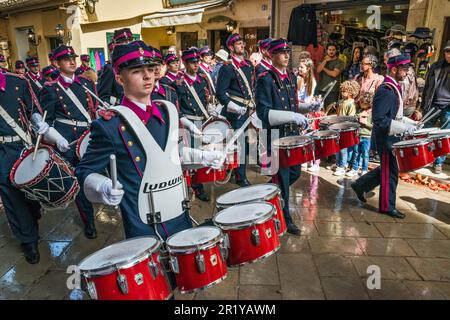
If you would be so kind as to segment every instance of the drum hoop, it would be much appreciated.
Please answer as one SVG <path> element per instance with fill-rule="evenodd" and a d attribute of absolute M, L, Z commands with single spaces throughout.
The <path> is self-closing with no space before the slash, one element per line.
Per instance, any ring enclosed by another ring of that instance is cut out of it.
<path fill-rule="evenodd" d="M 230 123 L 230 122 L 225 119 L 216 118 L 205 122 L 202 126 L 202 131 L 205 130 L 206 127 L 210 124 L 214 122 L 222 122 L 226 124 L 229 129 L 232 129 L 232 127 Z"/>
<path fill-rule="evenodd" d="M 76 151 L 76 156 L 80 159 L 81 159 L 81 155 L 80 150 L 82 142 L 86 136 L 90 133 L 90 129 L 88 129 L 83 132 L 83 133 L 78 139 L 76 146 L 75 153 Z"/>
<path fill-rule="evenodd" d="M 273 145 L 275 148 L 287 150 L 285 149 L 292 149 L 300 147 L 306 147 L 313 144 L 314 142 L 315 141 L 311 138 L 306 139 L 306 141 L 301 142 L 287 146 L 276 144 L 280 142 L 279 141 L 283 138 L 279 139 L 278 139 L 273 142 Z"/>
<path fill-rule="evenodd" d="M 424 139 L 418 140 L 404 140 L 393 144 L 392 147 L 393 148 L 397 149 L 400 148 L 411 147 L 415 147 L 425 145 L 427 145 L 433 142 L 433 141 L 428 138 Z M 403 143 L 404 142 L 411 142 L 408 144 L 399 145 L 399 143 Z"/>
<path fill-rule="evenodd" d="M 347 132 L 354 131 L 359 129 L 359 126 L 350 124 L 345 128 L 339 129 L 331 128 L 336 124 L 334 124 L 329 127 L 331 131 L 332 130 L 340 132 Z"/>
<path fill-rule="evenodd" d="M 102 276 L 107 275 L 120 270 L 129 268 L 140 263 L 150 257 L 154 253 L 158 252 L 158 251 L 161 246 L 161 242 L 154 237 L 150 236 L 145 236 L 141 237 L 136 237 L 132 239 L 148 238 L 152 238 L 156 240 L 156 244 L 151 247 L 146 249 L 142 252 L 138 254 L 133 258 L 114 264 L 99 268 L 87 270 L 80 268 L 81 274 L 87 277 L 91 277 Z M 110 245 L 100 250 L 105 250 L 119 243 L 130 241 L 126 239 Z M 86 260 L 95 255 L 98 252 L 94 252 L 88 256 L 79 263 L 79 267 Z"/>
<path fill-rule="evenodd" d="M 220 231 L 219 235 L 209 240 L 202 244 L 198 245 L 177 246 L 173 246 L 169 245 L 169 240 L 178 234 L 183 233 L 187 233 L 187 232 L 192 229 L 187 229 L 179 232 L 166 239 L 166 246 L 169 253 L 173 253 L 188 254 L 194 253 L 198 251 L 202 251 L 207 250 L 214 247 L 219 243 L 222 243 L 224 240 L 223 233 L 221 229 L 217 227 L 213 227 L 217 229 Z"/>
<path fill-rule="evenodd" d="M 240 230 L 249 228 L 258 225 L 266 223 L 266 222 L 274 217 L 277 211 L 276 207 L 272 204 L 267 202 L 259 201 L 255 201 L 257 202 L 250 202 L 245 204 L 257 203 L 261 203 L 268 204 L 272 207 L 270 212 L 269 212 L 265 215 L 253 220 L 237 223 L 220 223 L 215 221 L 216 217 L 224 211 L 226 210 L 226 209 L 217 213 L 216 214 L 213 218 L 213 223 L 223 230 Z"/>
<path fill-rule="evenodd" d="M 239 190 L 253 188 L 258 185 L 243 187 L 230 191 L 220 196 L 216 199 L 216 208 L 222 208 L 224 209 L 235 205 L 242 204 L 257 202 L 261 202 L 261 200 L 267 201 L 272 199 L 276 196 L 281 194 L 281 190 L 280 189 L 276 184 L 271 183 L 261 184 L 263 185 L 267 185 L 276 187 L 274 191 L 268 194 L 261 199 L 261 198 L 245 201 L 229 203 L 228 204 L 220 203 L 220 199 L 224 196 L 228 194 L 235 193 Z"/>
<path fill-rule="evenodd" d="M 440 134 L 431 135 L 427 138 L 430 140 L 435 140 L 450 139 L 450 132 L 449 134 L 445 134 L 444 133 Z"/>
<path fill-rule="evenodd" d="M 339 139 L 340 137 L 340 133 L 338 131 L 334 130 L 321 130 L 322 132 L 327 131 L 333 131 L 329 134 L 331 135 L 324 136 L 320 136 L 313 134 L 312 135 L 313 140 L 322 140 L 335 139 Z M 319 130 L 318 132 L 320 132 Z"/>
<path fill-rule="evenodd" d="M 39 149 L 44 148 L 49 152 L 49 159 L 53 161 L 47 161 L 47 162 L 42 171 L 35 177 L 29 181 L 18 185 L 15 181 L 15 175 L 19 167 L 22 163 L 24 159 L 34 152 L 34 148 L 32 148 L 25 150 L 20 157 L 16 160 L 10 173 L 10 178 L 9 176 L 11 182 L 16 188 L 21 189 L 28 186 L 28 187 L 33 186 L 42 181 L 48 174 L 52 168 L 55 162 L 55 157 L 56 153 L 53 149 L 46 145 L 42 144 Z"/>

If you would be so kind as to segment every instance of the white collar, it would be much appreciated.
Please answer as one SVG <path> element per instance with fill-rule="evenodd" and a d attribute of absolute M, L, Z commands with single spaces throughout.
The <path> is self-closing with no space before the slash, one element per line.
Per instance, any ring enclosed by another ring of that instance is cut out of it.
<path fill-rule="evenodd" d="M 287 70 L 282 71 L 274 66 L 272 65 L 274 69 L 276 69 L 279 73 L 283 75 L 287 74 Z"/>
<path fill-rule="evenodd" d="M 192 76 L 188 73 L 186 71 L 185 75 L 189 77 L 191 80 L 195 81 L 197 79 L 197 75 L 193 76 Z"/>
<path fill-rule="evenodd" d="M 148 105 L 152 104 L 149 102 L 148 104 L 144 104 L 140 102 L 138 102 L 134 100 L 130 99 L 130 101 L 131 101 L 144 111 L 148 110 L 147 109 L 147 105 Z"/>
<path fill-rule="evenodd" d="M 168 71 L 168 73 L 174 76 L 177 76 L 177 73 L 174 73 L 170 71 Z"/>
<path fill-rule="evenodd" d="M 245 59 L 242 59 L 237 56 L 233 55 L 233 58 L 239 62 L 241 62 Z"/>
<path fill-rule="evenodd" d="M 72 78 L 69 78 L 61 74 L 61 76 L 65 82 L 70 84 L 73 83 L 74 79 L 75 79 L 75 75 L 72 76 Z"/>

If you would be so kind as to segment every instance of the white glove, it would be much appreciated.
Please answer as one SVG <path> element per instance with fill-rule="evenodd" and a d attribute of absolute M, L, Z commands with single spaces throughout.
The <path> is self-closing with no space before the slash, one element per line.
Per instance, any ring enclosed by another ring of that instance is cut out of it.
<path fill-rule="evenodd" d="M 202 135 L 201 138 L 202 138 L 202 142 L 206 144 L 210 144 L 212 142 L 213 138 L 209 135 Z"/>
<path fill-rule="evenodd" d="M 416 131 L 418 130 L 416 125 L 409 123 L 405 123 L 405 133 L 411 135 Z"/>
<path fill-rule="evenodd" d="M 403 123 L 408 124 L 416 125 L 417 127 L 418 121 L 416 121 L 407 117 L 403 117 L 402 120 Z"/>
<path fill-rule="evenodd" d="M 243 107 L 240 106 L 232 101 L 230 101 L 227 106 L 227 111 L 233 113 L 237 114 L 241 116 L 243 115 L 247 112 L 247 108 Z"/>
<path fill-rule="evenodd" d="M 63 137 L 56 141 L 56 143 L 57 147 L 60 152 L 64 153 L 70 150 L 69 142 Z"/>
<path fill-rule="evenodd" d="M 100 187 L 100 191 L 102 199 L 102 203 L 107 204 L 105 205 L 115 206 L 119 205 L 123 197 L 124 193 L 122 184 L 119 182 L 117 182 L 117 189 L 112 188 L 112 180 L 108 178 Z"/>
<path fill-rule="evenodd" d="M 49 130 L 49 126 L 47 122 L 40 122 L 35 126 L 37 127 L 35 131 L 37 135 L 44 135 Z"/>
<path fill-rule="evenodd" d="M 299 126 L 304 129 L 305 128 L 308 126 L 308 119 L 304 116 L 298 113 L 293 113 L 292 118 L 294 123 L 295 123 Z"/>
<path fill-rule="evenodd" d="M 202 154 L 202 164 L 208 167 L 212 167 L 214 169 L 219 169 L 222 165 L 224 161 L 225 157 L 224 156 L 224 152 L 218 151 L 203 151 Z"/>
<path fill-rule="evenodd" d="M 310 112 L 317 112 L 321 109 L 323 102 L 319 100 L 317 101 L 315 101 L 311 102 L 309 108 Z"/>

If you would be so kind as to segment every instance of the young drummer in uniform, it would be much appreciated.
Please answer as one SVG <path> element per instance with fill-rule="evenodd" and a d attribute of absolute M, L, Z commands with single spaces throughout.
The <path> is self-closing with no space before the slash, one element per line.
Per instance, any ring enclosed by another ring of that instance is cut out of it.
<path fill-rule="evenodd" d="M 260 40 L 258 44 L 260 55 L 261 53 L 262 59 L 260 63 L 256 68 L 256 77 L 258 78 L 260 74 L 271 69 L 272 64 L 268 50 L 270 44 L 272 40 L 272 38 L 265 38 L 267 39 Z"/>
<path fill-rule="evenodd" d="M 155 84 L 154 89 L 151 95 L 152 101 L 159 100 L 166 100 L 172 103 L 178 107 L 178 98 L 175 89 L 171 86 L 163 83 L 161 77 L 162 77 L 161 73 L 161 69 L 163 61 L 161 53 L 157 48 L 151 48 L 153 52 L 153 59 L 156 64 L 154 68 L 155 68 L 154 77 L 155 75 Z"/>
<path fill-rule="evenodd" d="M 167 54 L 164 58 L 164 62 L 166 66 L 167 71 L 164 77 L 160 79 L 160 83 L 167 85 L 171 85 L 179 78 L 181 73 L 179 70 L 179 66 L 180 66 L 178 57 L 174 54 Z"/>
<path fill-rule="evenodd" d="M 376 149 L 381 156 L 381 162 L 380 166 L 362 176 L 350 185 L 360 200 L 365 203 L 364 192 L 369 192 L 379 185 L 380 186 L 379 199 L 379 212 L 395 218 L 403 219 L 406 215 L 396 210 L 396 190 L 398 182 L 398 166 L 395 156 L 392 152 L 392 145 L 402 139 L 398 136 L 407 133 L 413 133 L 417 128 L 417 123 L 409 118 L 403 116 L 403 105 L 401 92 L 401 88 L 399 84 L 407 75 L 411 62 L 409 56 L 403 54 L 390 58 L 387 63 L 388 67 L 388 74 L 383 82 L 376 91 L 373 102 L 372 117 L 373 124 L 372 135 L 375 143 Z"/>
<path fill-rule="evenodd" d="M 247 119 L 249 115 L 248 109 L 254 109 L 255 105 L 254 101 L 255 71 L 251 62 L 244 58 L 245 44 L 243 40 L 239 34 L 231 34 L 227 39 L 226 44 L 231 53 L 230 60 L 224 63 L 219 72 L 216 90 L 216 96 L 220 103 L 224 106 L 223 111 L 224 115 L 230 123 L 233 129 L 239 129 Z M 236 183 L 240 186 L 246 186 L 250 185 L 246 175 L 246 159 L 238 168 L 235 173 L 236 175 Z M 245 152 L 241 151 L 241 155 L 248 154 L 248 143 L 245 143 Z"/>
<path fill-rule="evenodd" d="M 24 75 L 26 74 L 26 70 L 25 63 L 23 61 L 19 60 L 18 59 L 15 63 L 15 73 L 20 75 Z"/>
<path fill-rule="evenodd" d="M 13 186 L 9 178 L 10 173 L 15 162 L 20 156 L 25 146 L 16 128 L 22 128 L 20 129 L 24 134 L 30 126 L 26 115 L 33 112 L 33 107 L 38 104 L 33 99 L 30 85 L 23 76 L 6 73 L 0 73 L 0 108 L 2 113 L 4 112 L 15 122 L 16 126 L 12 127 L 4 120 L 4 114 L 0 115 L 0 195 L 9 225 L 14 235 L 21 243 L 22 249 L 27 262 L 33 264 L 39 262 L 40 257 L 38 247 L 39 234 L 38 231 L 38 220 L 40 217 L 40 206 L 37 202 L 31 201 L 26 198 L 24 193 Z"/>
<path fill-rule="evenodd" d="M 173 85 L 175 87 L 179 101 L 180 113 L 180 120 L 182 125 L 191 132 L 191 147 L 200 140 L 194 140 L 201 137 L 203 142 L 210 143 L 208 136 L 202 136 L 201 129 L 202 124 L 209 118 L 207 107 L 210 95 L 210 89 L 205 75 L 198 72 L 199 68 L 199 54 L 196 48 L 186 50 L 182 52 L 182 59 L 186 69 L 182 77 L 174 82 Z M 192 187 L 198 199 L 205 201 L 209 201 L 209 195 L 205 192 L 202 184 L 193 184 Z"/>
<path fill-rule="evenodd" d="M 51 126 L 47 132 L 43 135 L 43 139 L 48 142 L 56 145 L 62 156 L 75 168 L 79 160 L 76 154 L 76 143 L 71 146 L 69 144 L 79 139 L 81 136 L 89 127 L 91 120 L 95 118 L 97 103 L 94 99 L 83 86 L 86 86 L 91 92 L 96 92 L 95 85 L 89 80 L 85 78 L 75 76 L 76 64 L 76 57 L 78 57 L 71 46 L 62 45 L 54 50 L 54 57 L 57 61 L 60 71 L 60 75 L 57 80 L 45 83 L 39 98 L 41 106 L 48 112 L 45 121 Z M 86 237 L 90 239 L 96 238 L 97 234 L 94 222 L 94 210 L 92 205 L 86 198 L 81 190 L 75 200 L 78 210 L 85 226 L 84 231 Z M 39 123 L 40 118 L 34 121 Z"/>
<path fill-rule="evenodd" d="M 290 57 L 290 49 L 288 44 L 285 39 L 272 40 L 268 49 L 272 60 L 273 65 L 271 69 L 261 74 L 257 81 L 256 90 L 256 101 L 258 117 L 262 120 L 264 128 L 268 129 L 268 150 L 272 149 L 270 140 L 271 134 L 270 130 L 278 130 L 280 138 L 282 137 L 299 135 L 299 131 L 308 126 L 308 121 L 306 117 L 298 113 L 297 93 L 295 76 L 287 71 Z M 300 235 L 300 230 L 294 223 L 289 210 L 289 187 L 300 177 L 301 171 L 300 165 L 296 165 L 288 168 L 279 168 L 277 173 L 273 177 L 273 182 L 279 184 L 284 202 L 284 206 L 283 210 L 288 232 L 295 235 Z"/>
<path fill-rule="evenodd" d="M 30 81 L 33 91 L 36 96 L 39 96 L 39 93 L 42 89 L 44 85 L 45 80 L 40 70 L 40 66 L 39 59 L 32 57 L 30 57 L 26 59 L 26 63 L 29 70 L 28 71 L 25 76 Z"/>
<path fill-rule="evenodd" d="M 80 57 L 81 65 L 76 69 L 75 74 L 78 76 L 82 75 L 85 72 L 92 69 L 90 66 L 90 56 L 86 54 L 81 54 Z"/>
<path fill-rule="evenodd" d="M 124 87 L 124 97 L 120 106 L 114 107 L 107 112 L 102 113 L 102 117 L 92 123 L 91 130 L 91 140 L 86 152 L 76 170 L 76 174 L 90 201 L 111 205 L 120 205 L 126 238 L 148 235 L 154 235 L 165 239 L 171 235 L 192 226 L 188 213 L 182 205 L 185 197 L 182 179 L 181 163 L 178 154 L 178 112 L 175 106 L 169 102 L 155 103 L 150 98 L 154 85 L 154 63 L 152 51 L 141 40 L 115 48 L 112 58 L 112 62 L 117 81 Z M 184 147 L 182 161 L 193 160 L 210 165 L 221 159 L 222 155 L 216 152 L 204 152 Z M 117 170 L 117 187 L 113 188 L 113 181 L 101 174 L 109 167 L 111 154 L 116 156 Z"/>
<path fill-rule="evenodd" d="M 0 73 L 5 73 L 9 71 L 6 68 L 6 59 L 4 55 L 0 54 Z"/>

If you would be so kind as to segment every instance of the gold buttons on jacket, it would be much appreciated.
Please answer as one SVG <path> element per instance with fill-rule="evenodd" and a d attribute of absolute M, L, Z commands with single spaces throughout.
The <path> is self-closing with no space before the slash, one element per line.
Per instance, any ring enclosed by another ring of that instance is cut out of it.
<path fill-rule="evenodd" d="M 20 90 L 19 89 L 19 87 L 15 87 L 16 91 Z"/>
<path fill-rule="evenodd" d="M 128 143 L 127 143 L 129 147 L 132 147 L 133 146 L 133 142 L 132 141 L 128 141 Z"/>
<path fill-rule="evenodd" d="M 135 159 L 136 162 L 138 162 L 142 159 L 138 156 L 136 156 Z"/>
<path fill-rule="evenodd" d="M 119 127 L 121 128 L 121 131 L 126 131 L 126 127 L 124 126 Z"/>

